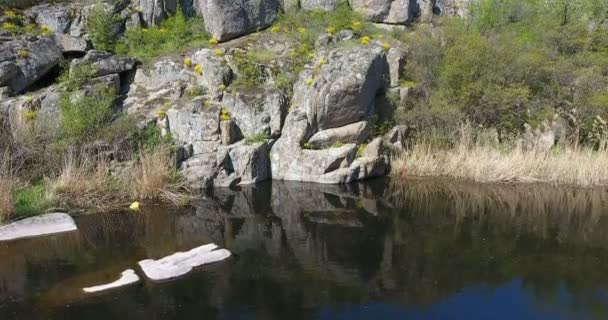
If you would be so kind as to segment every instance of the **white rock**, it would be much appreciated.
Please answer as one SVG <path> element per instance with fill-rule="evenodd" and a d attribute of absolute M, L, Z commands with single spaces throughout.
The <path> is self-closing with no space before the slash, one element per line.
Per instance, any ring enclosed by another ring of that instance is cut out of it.
<path fill-rule="evenodd" d="M 208 244 L 193 249 L 189 251 L 176 253 L 158 260 L 153 260 L 149 259 L 143 260 L 138 263 L 147 277 L 152 280 L 158 281 L 170 279 L 178 277 L 187 274 L 195 267 L 224 260 L 231 256 L 231 253 L 225 249 L 214 250 L 218 248 L 216 244 Z"/>
<path fill-rule="evenodd" d="M 133 269 L 128 269 L 122 272 L 121 276 L 118 280 L 111 283 L 91 287 L 83 288 L 83 292 L 92 293 L 104 291 L 115 288 L 121 287 L 135 283 L 141 279 L 135 273 Z"/>
<path fill-rule="evenodd" d="M 78 230 L 74 221 L 68 214 L 62 213 L 51 213 L 21 220 L 4 226 L 0 226 L 0 241 L 6 241 L 54 234 Z"/>

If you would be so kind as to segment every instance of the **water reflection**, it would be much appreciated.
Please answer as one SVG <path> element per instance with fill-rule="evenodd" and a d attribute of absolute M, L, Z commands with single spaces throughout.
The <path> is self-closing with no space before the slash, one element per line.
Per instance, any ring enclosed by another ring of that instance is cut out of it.
<path fill-rule="evenodd" d="M 411 180 L 404 184 L 378 180 L 370 183 L 345 186 L 327 186 L 307 184 L 275 183 L 235 191 L 217 190 L 182 210 L 147 206 L 144 214 L 126 212 L 78 217 L 79 232 L 49 238 L 14 242 L 0 246 L 0 319 L 106 319 L 110 317 L 137 319 L 209 318 L 214 319 L 370 319 L 374 318 L 469 319 L 587 319 L 608 318 L 608 243 L 606 211 L 608 198 L 606 190 L 575 189 L 542 185 L 490 186 L 439 180 Z M 232 251 L 237 256 L 225 263 L 203 267 L 184 279 L 158 284 L 146 282 L 105 295 L 85 296 L 79 291 L 83 287 L 113 279 L 122 271 L 144 258 L 155 258 L 212 241 Z"/>

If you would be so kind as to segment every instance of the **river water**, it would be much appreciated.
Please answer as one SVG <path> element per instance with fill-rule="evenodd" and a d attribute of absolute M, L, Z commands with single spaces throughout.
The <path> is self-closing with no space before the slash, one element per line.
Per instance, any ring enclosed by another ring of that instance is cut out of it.
<path fill-rule="evenodd" d="M 191 207 L 177 209 L 146 205 L 141 213 L 119 212 L 77 217 L 79 231 L 56 236 L 0 244 L 0 319 L 147 319 L 572 319 L 608 319 L 608 193 L 604 190 L 590 190 L 540 185 L 482 185 L 444 180 L 410 180 L 398 184 L 383 179 L 349 186 L 327 186 L 307 184 L 275 183 L 235 191 L 217 190 L 193 202 Z M 186 276 L 172 281 L 156 283 L 145 280 L 135 285 L 100 294 L 84 294 L 81 288 L 115 280 L 124 269 L 136 267 L 137 260 L 156 258 L 211 242 L 228 249 L 235 255 L 223 262 L 198 268 Z"/>

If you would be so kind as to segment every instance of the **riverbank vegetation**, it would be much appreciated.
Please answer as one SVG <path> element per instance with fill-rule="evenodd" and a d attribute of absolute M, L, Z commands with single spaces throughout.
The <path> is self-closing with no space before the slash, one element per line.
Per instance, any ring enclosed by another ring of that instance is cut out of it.
<path fill-rule="evenodd" d="M 170 135 L 162 135 L 158 127 L 146 125 L 143 130 L 134 125 L 136 120 L 115 110 L 118 94 L 115 89 L 103 82 L 92 80 L 93 70 L 90 65 L 78 65 L 66 70 L 59 78 L 58 89 L 58 111 L 61 115 L 61 121 L 50 126 L 34 107 L 26 107 L 22 113 L 33 113 L 31 117 L 23 116 L 12 138 L 0 143 L 0 161 L 0 215 L 2 220 L 17 219 L 42 213 L 54 209 L 92 211 L 102 211 L 127 206 L 133 201 L 158 201 L 179 204 L 186 202 L 189 193 L 176 169 L 174 158 L 175 148 Z"/>
<path fill-rule="evenodd" d="M 434 30 L 422 25 L 403 39 L 410 45 L 410 59 L 406 68 L 404 85 L 410 88 L 411 95 L 401 106 L 397 121 L 417 128 L 409 151 L 395 158 L 395 167 L 408 170 L 409 174 L 432 175 L 445 175 L 482 181 L 544 181 L 585 185 L 608 184 L 608 174 L 605 169 L 608 109 L 608 6 L 607 2 L 582 0 L 549 2 L 530 0 L 484 0 L 470 8 L 470 17 L 466 19 L 447 18 L 440 21 Z M 492 132 L 494 145 L 482 144 L 468 133 L 463 136 L 461 129 L 463 123 Z"/>
<path fill-rule="evenodd" d="M 421 139 L 414 141 L 409 149 L 393 159 L 393 176 L 398 177 L 406 175 L 421 176 L 446 176 L 488 183 L 497 182 L 541 182 L 576 185 L 590 187 L 608 185 L 608 151 L 605 147 L 597 149 L 588 146 L 569 144 L 559 144 L 550 149 L 540 144 L 526 145 L 523 140 L 499 143 L 497 140 L 486 137 L 469 126 L 464 126 L 461 130 L 461 135 L 455 143 L 442 147 L 430 140 Z"/>

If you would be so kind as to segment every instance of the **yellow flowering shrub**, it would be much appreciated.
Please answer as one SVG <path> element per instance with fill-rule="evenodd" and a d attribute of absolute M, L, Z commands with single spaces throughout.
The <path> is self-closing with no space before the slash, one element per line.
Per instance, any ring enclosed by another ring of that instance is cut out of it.
<path fill-rule="evenodd" d="M 17 57 L 22 59 L 27 58 L 29 54 L 28 50 L 24 49 L 20 49 L 15 53 L 17 53 Z"/>
<path fill-rule="evenodd" d="M 201 75 L 202 73 L 202 66 L 200 64 L 196 64 L 194 68 L 194 70 L 197 74 Z"/>
<path fill-rule="evenodd" d="M 310 78 L 306 80 L 306 84 L 309 86 L 313 84 L 314 80 L 311 78 Z"/>
<path fill-rule="evenodd" d="M 390 43 L 386 42 L 383 44 L 384 51 L 385 50 L 389 50 L 391 47 Z"/>
<path fill-rule="evenodd" d="M 223 51 L 220 49 L 216 49 L 215 48 L 214 53 L 216 56 L 219 56 L 223 55 Z"/>
<path fill-rule="evenodd" d="M 306 32 L 306 29 L 302 27 L 298 27 L 300 28 L 297 28 L 298 33 L 302 33 Z"/>
<path fill-rule="evenodd" d="M 192 62 L 193 61 L 189 58 L 185 58 L 183 64 L 184 62 L 184 66 L 187 68 L 189 68 L 191 66 Z"/>
<path fill-rule="evenodd" d="M 163 119 L 166 117 L 166 111 L 162 109 L 160 109 L 156 111 L 156 116 L 157 114 L 158 118 L 162 120 Z"/>
<path fill-rule="evenodd" d="M 228 111 L 225 107 L 221 107 L 220 112 L 220 120 L 222 121 L 226 121 L 231 119 L 230 115 Z"/>
<path fill-rule="evenodd" d="M 218 44 L 218 40 L 214 37 L 212 37 L 209 39 L 209 43 L 213 45 L 214 45 Z"/>
<path fill-rule="evenodd" d="M 370 40 L 370 37 L 368 36 L 363 36 L 360 40 L 361 44 L 368 44 Z"/>

